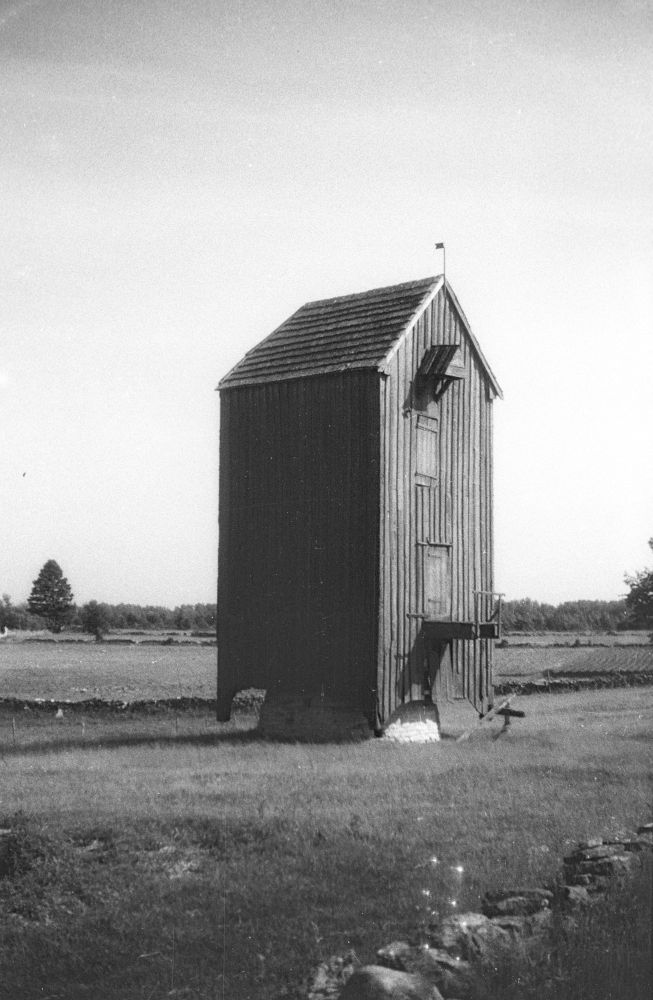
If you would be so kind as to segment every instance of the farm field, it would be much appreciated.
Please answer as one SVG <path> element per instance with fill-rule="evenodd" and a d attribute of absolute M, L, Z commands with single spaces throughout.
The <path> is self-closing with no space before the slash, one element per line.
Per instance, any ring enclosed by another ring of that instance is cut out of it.
<path fill-rule="evenodd" d="M 536 645 L 548 646 L 553 645 L 573 646 L 578 644 L 583 645 L 604 645 L 609 646 L 644 645 L 648 644 L 648 633 L 644 630 L 632 630 L 615 632 L 524 632 L 504 632 L 505 641 L 511 646 Z"/>
<path fill-rule="evenodd" d="M 216 646 L 196 644 L 155 644 L 151 641 L 130 645 L 108 642 L 7 642 L 0 645 L 0 697 L 30 700 L 34 699 L 80 701 L 96 698 L 109 701 L 132 701 L 189 697 L 213 699 L 216 693 Z M 530 644 L 531 636 L 519 638 L 530 645 L 509 645 L 495 649 L 495 679 L 499 682 L 508 679 L 531 679 L 575 673 L 653 672 L 653 645 L 642 645 L 642 633 L 620 633 L 618 637 L 598 636 L 592 638 L 593 642 L 615 640 L 616 645 L 567 646 Z M 622 643 L 622 635 L 638 636 L 640 644 Z M 509 643 L 518 641 L 512 636 Z"/>
<path fill-rule="evenodd" d="M 216 690 L 216 647 L 196 645 L 123 645 L 108 643 L 8 643 L 0 646 L 0 696 L 29 700 L 37 698 L 82 701 L 93 698 L 105 700 L 126 701 L 183 697 L 214 698 Z"/>
<path fill-rule="evenodd" d="M 578 839 L 630 831 L 650 817 L 650 777 L 653 722 L 653 689 L 642 688 L 540 696 L 519 701 L 528 713 L 503 740 L 492 740 L 500 724 L 489 723 L 465 744 L 398 745 L 376 740 L 354 745 L 267 744 L 214 722 L 208 712 L 184 713 L 183 730 L 146 715 L 98 720 L 105 742 L 88 746 L 72 713 L 61 721 L 62 744 L 41 746 L 39 712 L 19 721 L 26 745 L 13 743 L 8 711 L 0 729 L 0 827 L 16 830 L 13 875 L 0 879 L 0 981 L 6 997 L 60 1000 L 163 1000 L 164 996 L 193 1000 L 298 1000 L 305 997 L 307 976 L 319 961 L 351 949 L 368 962 L 378 946 L 423 932 L 433 914 L 478 907 L 481 894 L 488 889 L 548 883 L 559 873 L 562 857 Z M 594 1000 L 607 1000 L 618 993 L 596 992 Z"/>
<path fill-rule="evenodd" d="M 624 645 L 609 647 L 591 646 L 587 647 L 527 646 L 495 648 L 494 669 L 495 680 L 544 677 L 548 674 L 572 676 L 579 673 L 604 673 L 653 671 L 653 644 L 645 646 Z"/>
<path fill-rule="evenodd" d="M 146 644 L 159 643 L 200 644 L 215 641 L 215 630 L 147 629 L 125 629 L 108 630 L 103 636 L 102 642 L 112 644 Z M 94 635 L 77 631 L 64 631 L 55 634 L 46 629 L 29 631 L 9 630 L 8 637 L 10 643 L 63 644 L 67 643 L 84 644 L 92 644 L 96 642 Z"/>

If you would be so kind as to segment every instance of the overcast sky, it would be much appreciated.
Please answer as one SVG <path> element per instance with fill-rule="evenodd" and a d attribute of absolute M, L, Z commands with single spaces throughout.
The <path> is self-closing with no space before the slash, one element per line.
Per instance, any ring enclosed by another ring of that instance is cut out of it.
<path fill-rule="evenodd" d="M 651 562 L 646 542 L 653 532 L 653 8 L 649 0 L 544 0 L 540 3 L 403 0 L 1 0 L 0 5 L 0 421 L 3 459 L 0 480 L 0 589 L 23 601 L 44 561 L 58 560 L 78 599 L 167 604 L 214 600 L 216 575 L 218 379 L 249 349 L 303 302 L 426 276 L 440 270 L 433 243 L 446 241 L 448 277 L 505 392 L 496 405 L 496 584 L 510 596 L 552 601 L 616 597 L 624 592 L 623 573 Z"/>

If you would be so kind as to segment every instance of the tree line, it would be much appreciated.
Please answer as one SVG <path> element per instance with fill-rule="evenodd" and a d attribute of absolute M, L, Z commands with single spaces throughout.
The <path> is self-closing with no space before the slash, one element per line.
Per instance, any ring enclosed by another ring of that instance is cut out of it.
<path fill-rule="evenodd" d="M 216 622 L 216 605 L 199 603 L 194 605 L 182 605 L 171 608 L 150 605 L 122 604 L 113 605 L 102 602 L 92 601 L 78 607 L 74 605 L 69 616 L 62 626 L 74 630 L 87 631 L 93 635 L 98 629 L 92 619 L 100 619 L 100 631 L 125 629 L 138 630 L 214 630 Z M 3 594 L 0 606 L 0 629 L 21 630 L 38 630 L 49 627 L 43 618 L 30 612 L 27 602 L 12 604 L 10 595 Z"/>
<path fill-rule="evenodd" d="M 605 601 L 591 600 L 580 600 L 564 602 L 557 605 L 548 604 L 529 599 L 504 601 L 502 613 L 503 628 L 508 631 L 525 632 L 554 631 L 558 632 L 611 631 L 642 627 L 628 613 L 626 600 Z"/>
<path fill-rule="evenodd" d="M 504 601 L 502 616 L 503 628 L 508 631 L 522 632 L 555 631 L 559 632 L 616 631 L 631 628 L 646 628 L 647 624 L 634 622 L 627 613 L 625 600 L 611 601 L 578 600 L 552 605 L 529 599 Z M 94 601 L 78 606 L 74 605 L 61 627 L 93 633 L 124 629 L 139 630 L 214 630 L 216 623 L 216 604 L 181 605 L 173 608 L 122 603 L 115 605 Z M 27 603 L 12 605 L 9 595 L 4 594 L 0 606 L 0 629 L 5 627 L 12 630 L 38 630 L 44 627 L 44 618 L 31 612 Z"/>
<path fill-rule="evenodd" d="M 14 606 L 8 594 L 3 594 L 0 604 L 0 628 L 14 630 L 36 630 L 46 627 L 57 633 L 64 628 L 78 629 L 99 636 L 106 631 L 122 629 L 141 630 L 215 630 L 217 609 L 215 604 L 180 605 L 172 609 L 160 606 L 128 604 L 123 603 L 115 605 L 93 600 L 79 607 L 75 604 L 72 590 L 56 560 L 47 560 L 33 584 L 28 602 Z M 647 568 L 624 579 L 629 590 L 624 599 L 611 601 L 579 600 L 552 605 L 529 599 L 504 601 L 502 614 L 503 627 L 508 631 L 525 632 L 548 631 L 610 631 L 653 628 L 653 569 Z M 653 551 L 653 537 L 648 544 Z"/>
<path fill-rule="evenodd" d="M 47 628 L 56 633 L 65 629 L 78 630 L 98 635 L 111 630 L 125 629 L 136 630 L 214 630 L 216 625 L 216 605 L 203 603 L 182 605 L 172 608 L 122 603 L 115 605 L 93 600 L 80 606 L 75 604 L 72 590 L 56 560 L 47 560 L 33 584 L 28 602 L 13 605 L 9 594 L 3 594 L 0 604 L 0 628 L 12 630 L 38 630 Z"/>
<path fill-rule="evenodd" d="M 503 620 L 506 631 L 615 631 L 627 629 L 653 629 L 653 568 L 647 567 L 633 574 L 628 574 L 624 577 L 628 591 L 623 600 L 611 601 L 596 601 L 582 600 L 567 602 L 554 606 L 527 599 L 504 602 Z M 653 552 L 653 537 L 647 543 Z"/>

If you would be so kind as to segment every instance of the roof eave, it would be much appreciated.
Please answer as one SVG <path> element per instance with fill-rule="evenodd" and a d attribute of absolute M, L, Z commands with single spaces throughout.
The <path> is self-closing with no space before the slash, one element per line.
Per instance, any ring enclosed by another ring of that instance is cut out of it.
<path fill-rule="evenodd" d="M 499 398 L 503 399 L 503 392 L 472 331 L 468 320 L 450 284 L 446 283 L 446 291 L 449 295 L 464 326 L 467 334 L 479 361 L 485 371 L 489 381 L 495 393 Z"/>
<path fill-rule="evenodd" d="M 368 361 L 360 363 L 353 363 L 342 365 L 321 366 L 314 369 L 307 369 L 295 372 L 286 372 L 282 374 L 247 376 L 229 382 L 229 375 L 225 376 L 219 383 L 216 391 L 227 391 L 242 388 L 250 388 L 262 385 L 276 384 L 299 380 L 351 374 L 364 372 L 379 373 L 378 365 L 373 362 Z"/>
<path fill-rule="evenodd" d="M 278 325 L 262 340 L 256 344 L 248 351 L 239 360 L 220 380 L 215 391 L 220 391 L 224 388 L 230 388 L 226 384 L 237 370 L 241 367 L 243 363 L 253 352 L 258 350 L 261 346 L 273 337 L 282 326 L 286 325 L 301 309 L 296 309 L 288 318 Z"/>

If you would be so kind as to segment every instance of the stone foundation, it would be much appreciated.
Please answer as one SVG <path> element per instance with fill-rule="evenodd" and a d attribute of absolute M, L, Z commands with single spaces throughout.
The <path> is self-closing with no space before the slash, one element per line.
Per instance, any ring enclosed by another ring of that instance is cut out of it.
<path fill-rule="evenodd" d="M 339 742 L 364 740 L 373 736 L 373 732 L 367 719 L 358 711 L 345 704 L 318 696 L 277 695 L 266 697 L 259 715 L 259 732 L 266 739 L 307 742 Z"/>
<path fill-rule="evenodd" d="M 440 740 L 440 730 L 438 708 L 433 704 L 421 701 L 408 703 L 397 710 L 383 732 L 382 739 L 400 743 L 416 743 L 436 742 Z"/>

